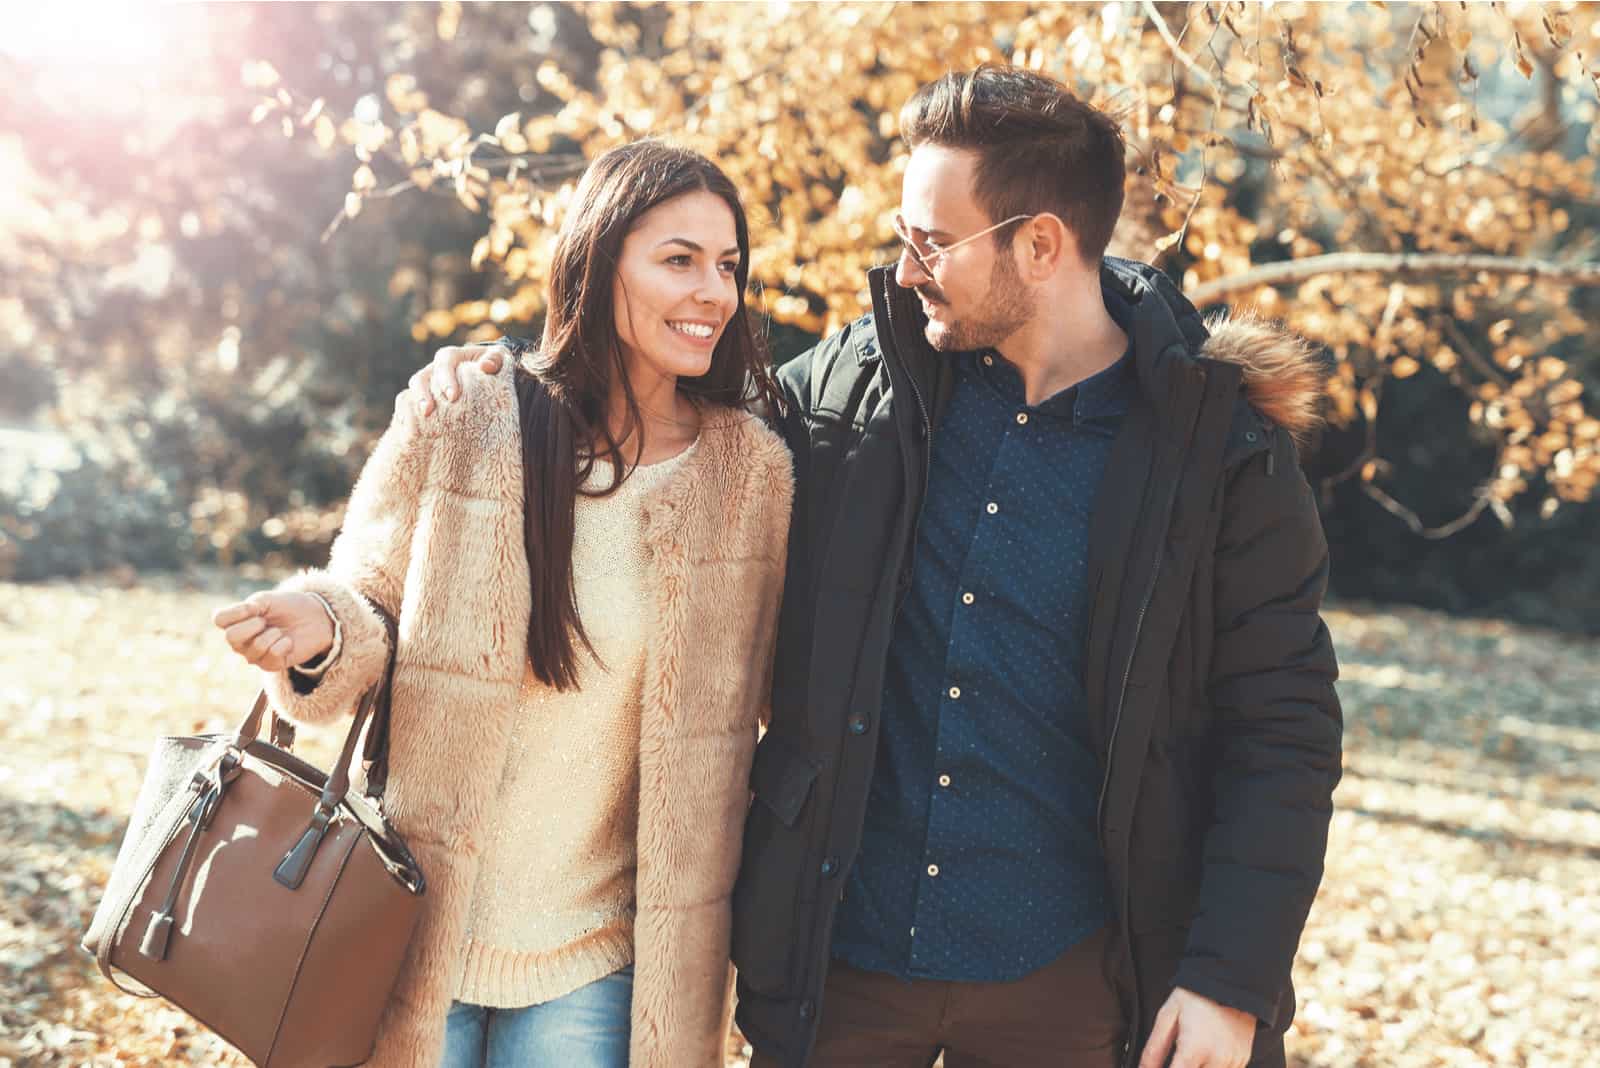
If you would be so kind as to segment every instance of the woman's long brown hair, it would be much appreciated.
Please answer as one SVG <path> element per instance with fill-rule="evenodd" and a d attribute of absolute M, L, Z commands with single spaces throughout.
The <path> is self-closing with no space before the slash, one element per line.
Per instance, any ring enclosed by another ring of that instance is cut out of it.
<path fill-rule="evenodd" d="M 579 616 L 572 570 L 575 499 L 580 492 L 601 496 L 614 492 L 630 470 L 620 445 L 642 448 L 644 427 L 615 327 L 613 283 L 625 238 L 639 215 L 686 192 L 707 191 L 726 201 L 734 216 L 740 255 L 736 275 L 739 302 L 714 350 L 710 367 L 702 377 L 678 379 L 678 389 L 690 397 L 736 408 L 762 405 L 775 413 L 779 401 L 766 351 L 751 322 L 744 298 L 750 268 L 748 224 L 735 187 L 715 164 L 691 150 L 648 139 L 614 149 L 595 159 L 583 176 L 561 230 L 551 265 L 546 319 L 539 349 L 520 360 L 515 379 L 521 421 L 525 498 L 525 548 L 532 578 L 532 608 L 527 648 L 535 677 L 561 690 L 577 686 L 578 643 L 594 653 Z M 622 389 L 627 411 L 621 435 L 614 433 L 606 416 L 613 389 Z M 612 463 L 612 484 L 597 492 L 580 489 L 599 461 Z"/>

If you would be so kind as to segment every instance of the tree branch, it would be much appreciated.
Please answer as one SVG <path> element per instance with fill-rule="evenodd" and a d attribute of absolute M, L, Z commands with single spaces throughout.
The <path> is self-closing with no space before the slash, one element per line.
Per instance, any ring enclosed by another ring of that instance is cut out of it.
<path fill-rule="evenodd" d="M 1561 263 L 1536 259 L 1473 254 L 1387 253 L 1357 253 L 1330 254 L 1261 265 L 1238 275 L 1222 278 L 1195 287 L 1186 295 L 1198 307 L 1220 303 L 1233 294 L 1258 287 L 1289 284 L 1331 274 L 1372 273 L 1406 279 L 1452 274 L 1487 273 L 1501 275 L 1523 275 L 1568 283 L 1575 286 L 1600 286 L 1600 263 Z"/>
<path fill-rule="evenodd" d="M 1450 537 L 1474 523 L 1484 511 L 1495 503 L 1485 490 L 1477 494 L 1474 504 L 1454 520 L 1435 527 L 1428 527 L 1417 513 L 1402 504 L 1392 496 L 1371 483 L 1363 483 L 1361 487 L 1364 493 L 1390 513 L 1401 520 L 1415 534 L 1427 540 L 1440 540 Z M 1503 507 L 1495 512 L 1507 526 L 1511 525 L 1507 519 L 1509 513 Z"/>
<path fill-rule="evenodd" d="M 1172 53 L 1175 59 L 1215 93 L 1220 93 L 1221 88 L 1211 74 L 1200 67 L 1193 57 L 1186 53 L 1152 0 L 1143 0 L 1142 9 Z"/>

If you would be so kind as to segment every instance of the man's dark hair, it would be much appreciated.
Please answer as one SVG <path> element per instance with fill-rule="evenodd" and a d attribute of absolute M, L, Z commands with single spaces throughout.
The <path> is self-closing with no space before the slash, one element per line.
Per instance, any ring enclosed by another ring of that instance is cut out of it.
<path fill-rule="evenodd" d="M 952 73 L 924 86 L 901 108 L 900 133 L 911 149 L 927 144 L 976 152 L 975 195 L 995 223 L 1013 215 L 1052 212 L 1072 231 L 1085 262 L 1098 264 L 1111 238 L 1124 202 L 1125 144 L 1117 122 L 1050 77 L 1018 68 L 985 64 L 969 72 Z M 1008 240 L 1015 229 L 1007 227 L 996 232 L 996 240 Z"/>

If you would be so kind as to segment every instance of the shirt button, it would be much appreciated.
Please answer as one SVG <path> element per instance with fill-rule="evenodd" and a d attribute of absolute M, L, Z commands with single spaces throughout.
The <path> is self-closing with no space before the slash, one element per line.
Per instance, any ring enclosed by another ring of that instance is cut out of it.
<path fill-rule="evenodd" d="M 848 728 L 851 734 L 860 735 L 866 733 L 867 729 L 867 721 L 862 717 L 852 717 L 848 722 Z"/>
<path fill-rule="evenodd" d="M 838 864 L 836 858 L 830 856 L 824 859 L 820 867 L 821 873 L 824 877 L 830 877 L 836 873 L 838 869 Z"/>
<path fill-rule="evenodd" d="M 1016 421 L 1018 425 L 1026 425 L 1029 420 L 1028 414 L 1024 412 L 1019 412 L 1016 416 Z"/>
<path fill-rule="evenodd" d="M 989 502 L 986 506 L 986 512 L 991 515 L 997 514 L 999 510 L 999 505 L 995 502 Z"/>
<path fill-rule="evenodd" d="M 927 874 L 931 877 L 937 877 L 939 873 L 939 868 L 937 864 L 930 864 L 927 868 Z"/>
<path fill-rule="evenodd" d="M 948 690 L 948 696 L 952 699 L 959 699 L 961 695 L 961 689 L 957 686 L 951 686 Z"/>
<path fill-rule="evenodd" d="M 947 774 L 941 774 L 938 778 L 938 784 L 942 787 L 949 787 L 951 784 L 951 777 Z"/>
<path fill-rule="evenodd" d="M 985 366 L 989 367 L 993 367 L 993 357 L 990 355 L 984 355 L 982 359 Z"/>
<path fill-rule="evenodd" d="M 968 605 L 972 605 L 975 600 L 974 594 L 970 592 L 964 592 L 961 598 L 963 604 Z"/>

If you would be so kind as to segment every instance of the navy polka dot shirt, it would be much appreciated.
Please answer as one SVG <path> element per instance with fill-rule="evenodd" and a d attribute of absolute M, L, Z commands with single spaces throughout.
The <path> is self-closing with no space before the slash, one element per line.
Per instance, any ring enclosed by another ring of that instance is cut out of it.
<path fill-rule="evenodd" d="M 1110 915 L 1106 874 L 1095 825 L 1100 772 L 1087 732 L 1083 660 L 1088 626 L 1087 547 L 1090 516 L 1114 437 L 1136 388 L 1131 356 L 1035 407 L 1026 406 L 1021 376 L 993 351 L 958 355 L 954 393 L 933 438 L 928 490 L 919 525 L 912 582 L 891 639 L 877 755 L 859 856 L 849 875 L 836 921 L 832 952 L 849 965 L 911 979 L 1008 982 L 1043 966 L 1101 927 Z"/>

